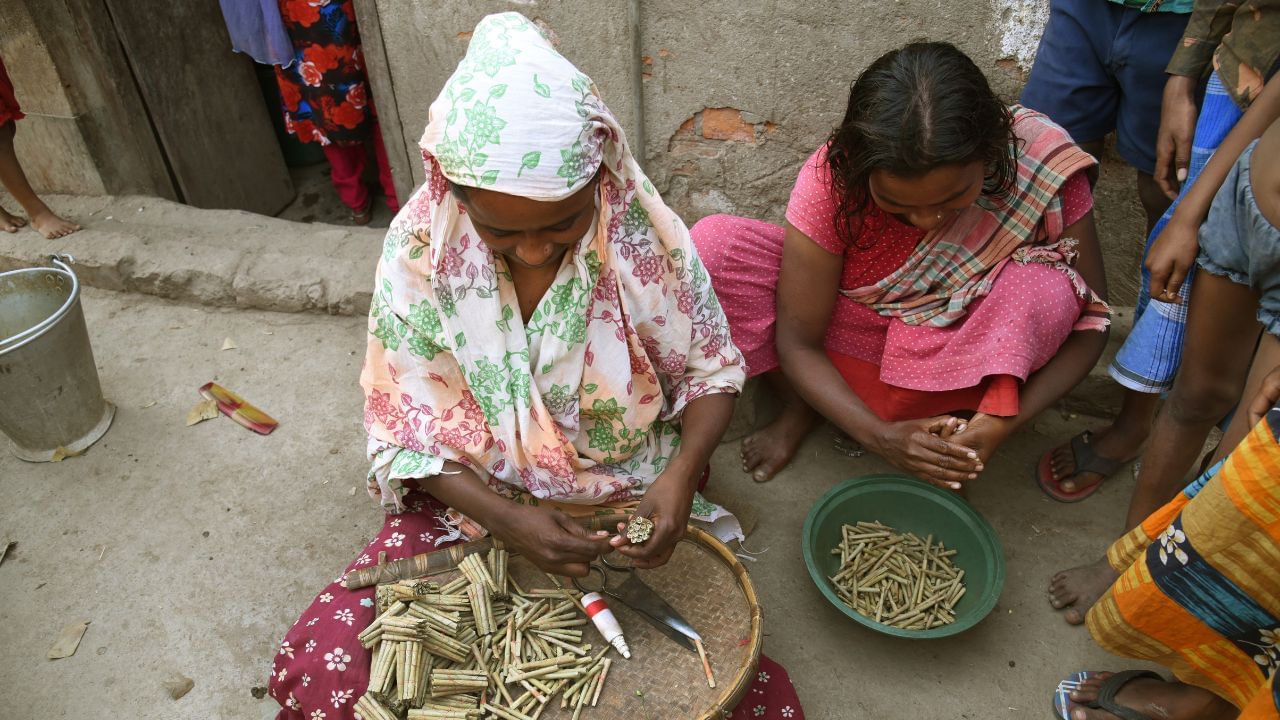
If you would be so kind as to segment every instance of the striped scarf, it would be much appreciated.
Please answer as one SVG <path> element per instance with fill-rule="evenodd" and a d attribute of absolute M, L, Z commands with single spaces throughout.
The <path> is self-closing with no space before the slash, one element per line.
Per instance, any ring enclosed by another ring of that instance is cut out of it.
<path fill-rule="evenodd" d="M 1060 189 L 1073 174 L 1097 164 L 1095 159 L 1074 144 L 1067 133 L 1039 112 L 1015 106 L 1013 129 L 1023 146 L 1017 161 L 1017 177 L 1006 197 L 984 198 L 926 234 L 913 253 L 902 266 L 876 284 L 841 292 L 847 297 L 870 306 L 885 317 L 895 317 L 910 325 L 950 326 L 964 318 L 968 305 L 989 293 L 996 277 L 1008 262 L 1036 262 L 1052 265 L 1069 276 L 1078 294 L 1089 301 L 1074 329 L 1102 331 L 1109 323 L 1110 309 L 1086 284 L 1074 267 L 1077 240 L 1062 235 L 1064 221 Z"/>

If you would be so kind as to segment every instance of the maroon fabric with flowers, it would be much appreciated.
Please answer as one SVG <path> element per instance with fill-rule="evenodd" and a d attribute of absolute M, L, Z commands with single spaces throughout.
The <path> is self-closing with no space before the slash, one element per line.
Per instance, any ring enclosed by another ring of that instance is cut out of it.
<path fill-rule="evenodd" d="M 335 579 L 311 603 L 285 635 L 272 663 L 269 693 L 282 707 L 276 720 L 351 720 L 357 717 L 352 705 L 367 689 L 371 660 L 370 653 L 361 646 L 356 636 L 374 619 L 373 599 L 374 587 L 347 591 Z M 409 512 L 387 516 L 381 531 L 344 573 L 376 563 L 379 552 L 386 552 L 389 561 L 437 549 L 436 538 L 444 533 L 444 524 L 437 518 L 446 508 L 426 494 L 414 488 L 403 498 Z M 737 719 L 803 720 L 804 716 L 797 694 L 784 669 L 766 657 L 761 657 L 757 678 L 738 707 L 726 717 Z"/>
<path fill-rule="evenodd" d="M 370 137 L 375 120 L 355 17 L 353 0 L 278 0 L 282 18 L 295 50 L 295 61 L 286 68 L 276 67 L 276 74 L 282 97 L 287 130 L 303 142 L 345 145 L 363 142 Z"/>

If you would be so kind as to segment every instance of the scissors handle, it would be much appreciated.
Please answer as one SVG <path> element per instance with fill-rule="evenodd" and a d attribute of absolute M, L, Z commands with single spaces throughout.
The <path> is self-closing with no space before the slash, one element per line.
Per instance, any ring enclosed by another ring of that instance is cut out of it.
<path fill-rule="evenodd" d="M 619 554 L 619 557 L 622 558 L 622 562 L 616 562 L 610 559 L 615 553 L 612 553 L 601 556 L 600 560 L 603 565 L 608 568 L 617 571 L 630 573 L 634 572 L 635 568 L 631 561 L 627 558 Z"/>
<path fill-rule="evenodd" d="M 616 597 L 614 593 L 609 590 L 608 574 L 605 568 L 595 563 L 588 564 L 588 575 L 583 578 L 573 578 L 572 581 L 575 588 L 584 593 L 596 592 Z M 594 575 L 598 575 L 600 579 L 599 587 L 589 587 L 583 582 Z"/>

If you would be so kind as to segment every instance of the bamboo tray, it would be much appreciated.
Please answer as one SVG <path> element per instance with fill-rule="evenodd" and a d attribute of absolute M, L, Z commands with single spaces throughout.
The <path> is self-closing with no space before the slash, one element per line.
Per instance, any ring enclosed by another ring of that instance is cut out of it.
<path fill-rule="evenodd" d="M 643 718 L 718 720 L 733 710 L 745 694 L 757 670 L 762 641 L 762 616 L 755 588 L 744 566 L 730 549 L 713 536 L 697 528 L 689 527 L 685 539 L 679 543 L 669 563 L 658 569 L 638 571 L 640 577 L 685 618 L 701 634 L 715 674 L 717 687 L 710 689 L 698 655 L 682 648 L 621 602 L 610 598 L 610 606 L 621 624 L 633 657 L 627 661 L 611 652 L 614 662 L 597 707 L 583 710 L 583 720 L 636 720 Z M 460 575 L 455 566 L 465 555 L 489 550 L 495 543 L 487 539 L 448 548 L 422 557 L 428 575 L 444 583 Z M 525 589 L 553 587 L 547 576 L 525 559 L 513 555 L 509 567 L 510 576 Z M 570 718 L 573 710 L 562 710 L 556 700 L 541 714 L 543 719 Z M 584 635 L 598 648 L 605 644 L 593 627 Z"/>

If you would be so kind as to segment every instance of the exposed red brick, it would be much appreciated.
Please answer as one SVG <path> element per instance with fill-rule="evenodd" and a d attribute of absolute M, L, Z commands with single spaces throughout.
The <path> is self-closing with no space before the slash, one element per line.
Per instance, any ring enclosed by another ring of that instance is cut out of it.
<path fill-rule="evenodd" d="M 744 121 L 739 110 L 732 108 L 707 108 L 702 113 L 701 133 L 706 139 L 751 142 L 755 141 L 755 126 Z"/>
<path fill-rule="evenodd" d="M 473 35 L 472 31 L 466 31 L 457 33 L 457 39 L 461 41 L 469 41 Z"/>
<path fill-rule="evenodd" d="M 653 57 L 645 55 L 641 57 L 642 65 L 647 66 L 651 66 L 653 63 Z"/>
<path fill-rule="evenodd" d="M 668 58 L 672 56 L 672 54 L 669 50 L 665 49 L 660 49 L 658 55 L 662 58 Z"/>

